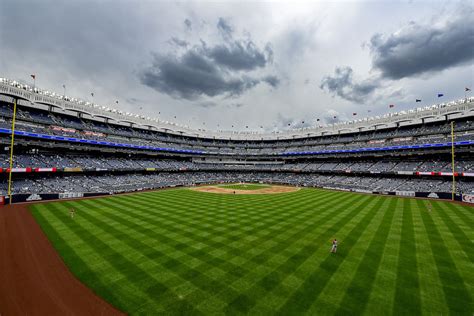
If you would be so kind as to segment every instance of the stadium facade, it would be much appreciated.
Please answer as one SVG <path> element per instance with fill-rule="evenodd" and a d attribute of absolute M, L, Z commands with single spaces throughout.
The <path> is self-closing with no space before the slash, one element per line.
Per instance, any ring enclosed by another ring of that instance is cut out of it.
<path fill-rule="evenodd" d="M 30 87 L 8 79 L 0 79 L 0 137 L 2 144 L 0 175 L 2 179 L 1 194 L 8 201 L 8 178 L 12 177 L 12 201 L 66 198 L 206 183 L 246 181 L 244 182 L 265 182 L 329 188 L 362 192 L 440 198 L 451 198 L 453 176 L 456 180 L 455 199 L 471 200 L 474 193 L 474 97 L 396 113 L 315 127 L 267 133 L 252 132 L 213 131 L 197 129 L 132 113 L 126 113 L 110 108 Z M 11 169 L 9 158 L 14 104 L 17 104 L 13 164 Z M 452 136 L 454 136 L 455 162 L 453 175 L 452 154 Z M 450 133 L 452 121 L 455 134 Z"/>

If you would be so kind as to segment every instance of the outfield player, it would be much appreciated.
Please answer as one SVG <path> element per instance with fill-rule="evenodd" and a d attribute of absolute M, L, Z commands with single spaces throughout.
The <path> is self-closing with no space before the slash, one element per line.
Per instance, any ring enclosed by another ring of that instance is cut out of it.
<path fill-rule="evenodd" d="M 336 253 L 337 249 L 337 243 L 338 245 L 337 239 L 334 239 L 332 242 L 331 254 L 332 253 Z"/>
<path fill-rule="evenodd" d="M 70 208 L 70 214 L 71 218 L 74 218 L 75 214 L 75 209 L 74 208 Z"/>

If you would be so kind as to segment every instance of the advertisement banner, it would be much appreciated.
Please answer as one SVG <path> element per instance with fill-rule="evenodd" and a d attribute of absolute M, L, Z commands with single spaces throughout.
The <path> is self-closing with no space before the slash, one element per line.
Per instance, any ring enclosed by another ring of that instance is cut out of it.
<path fill-rule="evenodd" d="M 12 173 L 19 173 L 32 172 L 32 168 L 28 168 L 30 167 L 26 168 L 12 168 L 11 171 Z M 8 167 L 6 170 L 7 173 L 10 172 L 10 169 Z"/>
<path fill-rule="evenodd" d="M 444 176 L 452 176 L 453 174 L 452 172 L 439 172 L 439 175 Z M 454 174 L 456 176 L 458 176 L 458 174 L 456 171 Z"/>
<path fill-rule="evenodd" d="M 74 168 L 64 168 L 63 171 L 66 172 L 82 172 L 83 170 L 82 168 L 76 167 Z"/>
<path fill-rule="evenodd" d="M 465 202 L 474 204 L 474 194 L 463 194 L 462 197 L 462 201 Z"/>
<path fill-rule="evenodd" d="M 34 171 L 37 172 L 56 172 L 57 170 L 57 168 L 35 168 Z"/>
<path fill-rule="evenodd" d="M 80 198 L 84 196 L 85 195 L 81 192 L 66 192 L 64 193 L 59 193 L 59 199 L 65 199 L 76 198 Z"/>
<path fill-rule="evenodd" d="M 435 173 L 433 172 L 416 172 L 416 175 L 435 175 Z"/>
<path fill-rule="evenodd" d="M 397 191 L 396 190 L 395 195 L 400 196 L 408 196 L 413 197 L 415 196 L 415 192 L 413 191 Z"/>
<path fill-rule="evenodd" d="M 395 173 L 402 175 L 413 175 L 413 171 L 398 171 Z"/>

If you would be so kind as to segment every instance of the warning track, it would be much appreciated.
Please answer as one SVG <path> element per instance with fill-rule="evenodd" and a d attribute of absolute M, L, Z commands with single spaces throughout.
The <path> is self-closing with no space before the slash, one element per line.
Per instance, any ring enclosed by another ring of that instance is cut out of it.
<path fill-rule="evenodd" d="M 122 313 L 100 298 L 73 276 L 66 266 L 28 210 L 26 205 L 0 207 L 0 315 L 124 315 Z"/>

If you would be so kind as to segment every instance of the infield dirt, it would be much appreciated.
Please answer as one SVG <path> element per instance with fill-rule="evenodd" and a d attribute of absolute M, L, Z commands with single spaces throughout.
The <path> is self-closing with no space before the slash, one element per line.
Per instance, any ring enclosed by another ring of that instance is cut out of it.
<path fill-rule="evenodd" d="M 271 194 L 286 193 L 298 191 L 300 188 L 296 187 L 282 186 L 276 186 L 266 187 L 261 189 L 251 190 L 243 190 L 226 188 L 215 186 L 201 186 L 192 188 L 190 189 L 195 191 L 212 193 L 225 194 Z"/>

